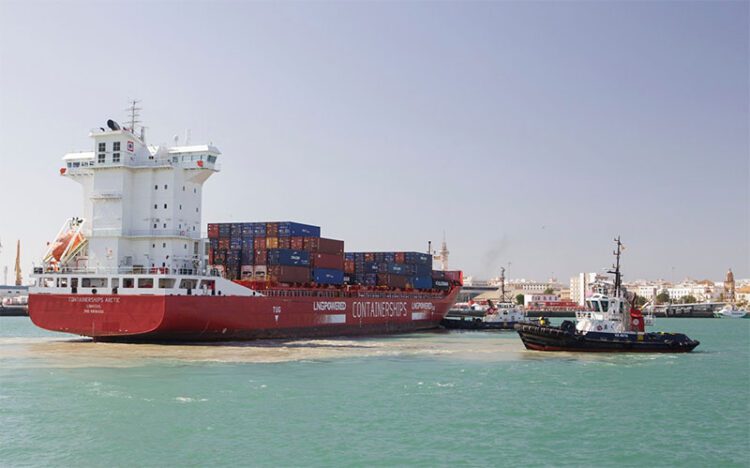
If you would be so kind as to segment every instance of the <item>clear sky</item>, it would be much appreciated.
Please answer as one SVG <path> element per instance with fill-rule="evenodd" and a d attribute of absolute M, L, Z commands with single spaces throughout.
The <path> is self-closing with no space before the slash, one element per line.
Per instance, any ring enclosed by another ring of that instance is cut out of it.
<path fill-rule="evenodd" d="M 510 276 L 544 279 L 553 274 L 565 283 L 575 272 L 600 270 L 611 262 L 612 237 L 620 233 L 627 248 L 624 263 L 626 278 L 721 278 L 730 266 L 738 277 L 750 277 L 749 61 L 748 2 L 307 2 L 263 3 L 241 2 L 44 3 L 0 1 L 0 238 L 4 244 L 0 265 L 12 266 L 16 239 L 22 239 L 26 274 L 66 217 L 81 214 L 81 188 L 58 174 L 64 152 L 92 148 L 87 133 L 110 118 L 124 120 L 128 98 L 141 98 L 149 143 L 164 143 L 190 129 L 193 143 L 212 142 L 222 150 L 222 170 L 204 185 L 204 221 L 297 220 L 321 225 L 325 236 L 345 239 L 348 250 L 424 250 L 428 239 L 438 242 L 446 231 L 452 266 L 480 277 L 493 276 L 510 261 Z"/>

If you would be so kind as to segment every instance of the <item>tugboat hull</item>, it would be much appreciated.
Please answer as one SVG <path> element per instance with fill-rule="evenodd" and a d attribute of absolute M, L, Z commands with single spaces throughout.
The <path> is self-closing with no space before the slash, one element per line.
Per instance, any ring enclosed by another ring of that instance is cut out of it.
<path fill-rule="evenodd" d="M 557 327 L 543 326 L 531 324 L 516 324 L 515 329 L 519 334 L 526 348 L 531 350 L 548 351 L 597 352 L 621 352 L 676 353 L 692 351 L 700 342 L 689 338 L 683 334 L 661 333 L 604 333 L 590 332 L 584 335 L 573 331 L 563 330 Z"/>

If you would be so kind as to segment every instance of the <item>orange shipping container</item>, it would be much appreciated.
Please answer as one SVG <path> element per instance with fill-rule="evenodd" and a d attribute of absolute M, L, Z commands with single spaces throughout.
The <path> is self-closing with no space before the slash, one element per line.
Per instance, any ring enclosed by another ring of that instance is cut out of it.
<path fill-rule="evenodd" d="M 279 248 L 279 242 L 277 237 L 267 237 L 266 240 L 266 248 L 269 249 L 274 249 Z"/>

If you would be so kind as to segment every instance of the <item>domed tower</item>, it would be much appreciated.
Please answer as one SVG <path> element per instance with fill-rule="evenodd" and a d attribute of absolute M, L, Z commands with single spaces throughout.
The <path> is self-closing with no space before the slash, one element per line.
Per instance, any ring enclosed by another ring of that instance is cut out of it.
<path fill-rule="evenodd" d="M 726 276 L 724 283 L 724 294 L 726 302 L 735 303 L 735 282 L 733 273 L 731 269 L 729 269 Z"/>

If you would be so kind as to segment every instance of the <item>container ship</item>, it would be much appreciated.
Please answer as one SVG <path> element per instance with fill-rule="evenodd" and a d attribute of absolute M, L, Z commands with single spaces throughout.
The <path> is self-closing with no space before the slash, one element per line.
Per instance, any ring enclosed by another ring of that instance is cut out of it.
<path fill-rule="evenodd" d="M 29 295 L 29 314 L 34 324 L 48 330 L 91 337 L 98 341 L 143 342 L 186 342 L 367 335 L 412 332 L 437 327 L 455 301 L 462 283 L 462 272 L 433 270 L 430 253 L 407 251 L 377 252 L 345 252 L 344 241 L 322 237 L 318 226 L 288 221 L 276 222 L 208 223 L 207 238 L 200 237 L 203 183 L 219 169 L 220 152 L 214 145 L 156 146 L 146 144 L 143 127 L 136 133 L 135 109 L 129 127 L 111 120 L 90 134 L 94 150 L 65 154 L 59 175 L 79 182 L 83 188 L 83 210 L 80 216 L 66 220 L 44 254 L 41 267 L 35 268 Z"/>

